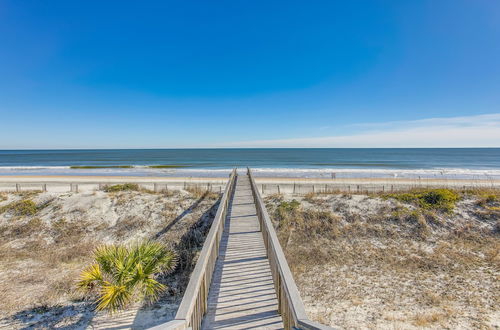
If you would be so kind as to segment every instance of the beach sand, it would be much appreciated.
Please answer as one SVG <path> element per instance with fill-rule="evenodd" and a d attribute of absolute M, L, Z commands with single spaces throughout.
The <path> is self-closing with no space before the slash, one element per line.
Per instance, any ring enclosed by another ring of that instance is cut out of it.
<path fill-rule="evenodd" d="M 122 191 L 109 193 L 104 191 L 82 192 L 47 192 L 25 191 L 18 193 L 0 193 L 0 328 L 16 329 L 29 327 L 38 328 L 66 328 L 83 329 L 89 327 L 94 329 L 115 327 L 138 328 L 150 327 L 172 319 L 178 307 L 199 251 L 217 208 L 218 193 L 206 193 L 202 190 L 189 188 L 158 193 L 150 191 Z M 156 239 L 177 251 L 180 262 L 175 273 L 164 278 L 164 282 L 169 288 L 157 303 L 151 306 L 137 304 L 120 313 L 111 316 L 106 313 L 94 311 L 94 305 L 76 290 L 75 283 L 80 273 L 90 262 L 93 249 L 100 244 L 126 244 L 142 239 Z M 37 207 L 24 209 L 8 207 L 22 201 L 28 201 Z"/>
<path fill-rule="evenodd" d="M 500 192 L 489 190 L 460 193 L 460 199 L 451 211 L 445 211 L 409 201 L 407 193 L 401 193 L 401 200 L 397 199 L 398 193 L 386 194 L 266 194 L 264 197 L 268 211 L 275 225 L 282 246 L 310 319 L 342 329 L 416 329 L 427 328 L 468 329 L 472 328 L 499 329 L 500 323 L 498 308 L 500 300 Z"/>
<path fill-rule="evenodd" d="M 256 177 L 256 182 L 262 193 L 298 193 L 338 191 L 345 192 L 370 192 L 404 190 L 419 187 L 423 188 L 438 187 L 463 188 L 500 188 L 500 180 L 445 179 L 418 179 L 396 178 L 339 178 L 335 179 L 315 178 L 288 178 L 266 177 Z M 189 186 L 205 187 L 209 190 L 216 192 L 221 192 L 227 182 L 227 178 L 197 177 L 161 177 L 127 176 L 0 176 L 0 191 L 30 190 L 32 189 L 59 192 L 72 191 L 72 184 L 77 186 L 78 191 L 91 191 L 96 190 L 105 185 L 123 183 L 137 183 L 149 190 L 182 189 Z"/>
<path fill-rule="evenodd" d="M 279 203 L 296 199 L 314 216 L 332 213 L 332 219 L 339 219 L 339 238 L 333 235 L 319 221 L 318 236 L 307 237 L 307 245 L 301 245 L 302 237 L 298 228 L 291 234 L 278 225 L 278 233 L 310 316 L 317 321 L 347 328 L 373 327 L 418 328 L 419 324 L 432 327 L 498 327 L 499 317 L 491 306 L 499 301 L 498 291 L 499 261 L 493 250 L 499 246 L 498 236 L 492 236 L 498 216 L 494 205 L 479 206 L 473 196 L 462 200 L 453 215 L 428 214 L 432 219 L 425 221 L 429 236 L 422 237 L 421 219 L 391 218 L 396 212 L 411 216 L 414 206 L 404 205 L 365 193 L 375 191 L 395 191 L 421 187 L 487 188 L 500 187 L 499 181 L 425 179 L 413 180 L 399 178 L 345 179 L 261 178 L 255 179 L 267 202 L 272 217 Z M 34 216 L 16 216 L 0 213 L 0 232 L 3 236 L 0 267 L 7 270 L 0 275 L 0 294 L 3 298 L 0 311 L 9 317 L 0 322 L 0 326 L 19 328 L 30 325 L 44 327 L 67 326 L 100 328 L 120 325 L 124 327 L 151 325 L 149 320 L 164 321 L 172 318 L 182 297 L 179 291 L 186 282 L 189 271 L 170 283 L 174 291 L 152 309 L 136 306 L 111 319 L 106 314 L 93 312 L 92 306 L 85 302 L 72 303 L 74 296 L 71 284 L 89 258 L 89 254 L 96 242 L 124 242 L 143 237 L 149 237 L 171 227 L 164 238 L 176 244 L 197 224 L 206 222 L 214 208 L 214 198 L 196 204 L 200 192 L 207 190 L 217 193 L 225 186 L 227 180 L 222 178 L 200 178 L 81 176 L 1 176 L 0 190 L 15 191 L 17 186 L 20 192 L 0 193 L 0 207 L 21 199 L 31 198 L 41 208 Z M 136 183 L 149 190 L 138 192 L 105 193 L 102 186 L 119 183 Z M 74 184 L 78 184 L 78 191 L 69 192 Z M 464 231 L 467 238 L 453 236 Z M 48 192 L 33 192 L 42 189 L 45 184 Z M 482 244 L 486 239 L 495 245 Z M 314 263 L 319 255 L 322 262 Z M 447 260 L 447 254 L 456 258 Z M 490 233 L 483 237 L 481 231 Z"/>

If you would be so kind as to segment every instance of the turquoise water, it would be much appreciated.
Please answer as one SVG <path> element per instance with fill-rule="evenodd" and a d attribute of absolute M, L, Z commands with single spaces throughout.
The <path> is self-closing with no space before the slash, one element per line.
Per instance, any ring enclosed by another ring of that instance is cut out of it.
<path fill-rule="evenodd" d="M 231 168 L 243 168 L 247 166 L 255 169 L 256 175 L 292 177 L 385 177 L 440 177 L 463 178 L 500 178 L 500 148 L 484 148 L 440 149 L 385 148 L 381 149 L 167 149 L 93 150 L 8 150 L 0 151 L 0 175 L 128 175 L 151 176 L 226 176 Z"/>

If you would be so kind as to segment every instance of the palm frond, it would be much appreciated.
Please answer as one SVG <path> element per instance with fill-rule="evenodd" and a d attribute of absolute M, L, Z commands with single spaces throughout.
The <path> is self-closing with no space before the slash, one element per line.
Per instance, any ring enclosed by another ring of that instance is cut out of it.
<path fill-rule="evenodd" d="M 177 257 L 175 253 L 159 242 L 145 241 L 126 246 L 118 245 L 102 245 L 96 248 L 94 252 L 95 263 L 82 272 L 78 284 L 79 288 L 85 288 L 98 287 L 100 296 L 97 300 L 97 310 L 106 309 L 113 312 L 126 306 L 137 296 L 150 302 L 157 300 L 159 296 L 167 287 L 159 282 L 155 278 L 158 274 L 173 271 L 177 263 Z"/>
<path fill-rule="evenodd" d="M 158 300 L 160 293 L 161 293 L 167 289 L 167 286 L 163 284 L 159 283 L 159 282 L 152 278 L 146 278 L 145 280 L 141 282 L 141 291 L 144 297 L 147 302 L 151 303 L 157 300 Z"/>
<path fill-rule="evenodd" d="M 111 312 L 114 312 L 127 306 L 132 300 L 132 293 L 126 286 L 122 285 L 115 285 L 107 282 L 103 284 L 100 291 L 101 297 L 97 301 L 97 310 L 103 310 L 105 309 Z"/>
<path fill-rule="evenodd" d="M 91 290 L 94 285 L 99 283 L 103 281 L 103 275 L 100 268 L 99 264 L 92 264 L 80 274 L 80 278 L 77 283 L 78 288 L 86 291 Z"/>

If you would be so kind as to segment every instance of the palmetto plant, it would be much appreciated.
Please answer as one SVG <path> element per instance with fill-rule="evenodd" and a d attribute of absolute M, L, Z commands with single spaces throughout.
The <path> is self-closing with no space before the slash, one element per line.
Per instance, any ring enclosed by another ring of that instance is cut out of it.
<path fill-rule="evenodd" d="M 126 246 L 116 245 L 103 245 L 96 248 L 94 252 L 94 263 L 83 271 L 78 282 L 78 287 L 86 292 L 98 294 L 97 305 L 97 310 L 107 310 L 112 312 L 123 308 L 136 299 L 152 302 L 158 299 L 160 293 L 167 288 L 164 284 L 159 283 L 156 279 L 158 275 L 173 271 L 177 263 L 177 258 L 174 252 L 157 242 L 147 241 Z"/>

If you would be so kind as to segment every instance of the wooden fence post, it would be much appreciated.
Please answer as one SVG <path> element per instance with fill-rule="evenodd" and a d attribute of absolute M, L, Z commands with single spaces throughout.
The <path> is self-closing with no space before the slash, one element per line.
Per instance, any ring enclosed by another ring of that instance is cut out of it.
<path fill-rule="evenodd" d="M 47 192 L 47 184 L 42 184 L 42 190 L 43 192 Z"/>
<path fill-rule="evenodd" d="M 78 184 L 70 183 L 70 192 L 73 192 L 78 193 Z"/>
<path fill-rule="evenodd" d="M 20 192 L 20 184 L 16 183 L 16 192 Z"/>

